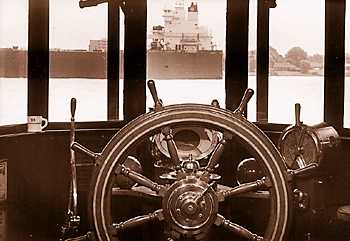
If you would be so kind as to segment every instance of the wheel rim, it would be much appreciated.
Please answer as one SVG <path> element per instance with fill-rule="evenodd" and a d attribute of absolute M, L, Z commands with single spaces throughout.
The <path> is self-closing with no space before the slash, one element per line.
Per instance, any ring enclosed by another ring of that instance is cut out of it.
<path fill-rule="evenodd" d="M 97 236 L 100 240 L 112 240 L 109 228 L 111 220 L 109 197 L 111 186 L 111 177 L 116 166 L 121 162 L 128 152 L 138 141 L 151 133 L 155 133 L 165 126 L 172 126 L 191 124 L 199 125 L 226 131 L 233 133 L 238 139 L 246 145 L 247 149 L 259 157 L 271 177 L 271 182 L 273 187 L 269 223 L 264 238 L 271 240 L 282 240 L 287 228 L 291 210 L 290 203 L 290 197 L 286 179 L 286 175 L 282 160 L 280 155 L 274 146 L 270 141 L 259 129 L 242 117 L 225 110 L 211 107 L 206 105 L 200 105 L 187 104 L 181 105 L 168 106 L 161 111 L 149 113 L 138 118 L 131 122 L 117 133 L 112 139 L 103 151 L 101 158 L 101 166 L 95 181 L 92 198 L 92 216 L 95 229 Z"/>

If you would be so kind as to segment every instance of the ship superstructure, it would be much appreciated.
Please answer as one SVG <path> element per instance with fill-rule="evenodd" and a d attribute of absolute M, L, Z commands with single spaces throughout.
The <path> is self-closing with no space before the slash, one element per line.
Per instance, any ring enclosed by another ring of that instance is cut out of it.
<path fill-rule="evenodd" d="M 190 7 L 185 7 L 184 1 L 176 1 L 175 6 L 173 9 L 169 7 L 165 7 L 163 11 L 164 25 L 153 26 L 152 35 L 151 49 L 162 50 L 171 50 L 187 52 L 195 52 L 209 50 L 215 50 L 215 46 L 212 41 L 212 36 L 209 32 L 207 27 L 199 25 L 198 18 L 198 6 L 196 2 L 191 2 Z"/>

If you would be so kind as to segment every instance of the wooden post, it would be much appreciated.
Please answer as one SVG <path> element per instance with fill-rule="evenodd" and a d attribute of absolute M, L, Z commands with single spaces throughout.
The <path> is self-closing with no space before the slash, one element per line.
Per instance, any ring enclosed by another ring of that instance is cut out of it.
<path fill-rule="evenodd" d="M 126 12 L 125 15 L 125 35 L 124 70 L 124 119 L 128 121 L 131 120 L 144 113 L 146 109 L 146 58 L 147 50 L 146 52 L 147 29 L 147 0 L 130 0 L 125 2 L 126 6 L 125 7 Z"/>
<path fill-rule="evenodd" d="M 325 11 L 326 16 L 325 17 L 325 66 L 324 103 L 324 120 L 329 124 L 334 126 L 339 131 L 343 129 L 344 107 L 344 83 L 345 61 L 345 0 L 326 0 Z"/>
<path fill-rule="evenodd" d="M 268 123 L 268 87 L 269 65 L 269 6 L 268 2 L 258 0 L 258 6 L 257 37 L 257 84 L 257 122 L 264 123 Z"/>
<path fill-rule="evenodd" d="M 234 0 L 236 1 L 227 0 L 226 32 L 226 50 L 225 73 L 226 109 L 235 110 L 238 106 L 243 95 L 248 85 L 248 33 L 249 11 L 249 1 L 245 0 Z"/>
<path fill-rule="evenodd" d="M 120 35 L 119 24 L 120 20 L 119 11 L 119 1 L 108 1 L 108 41 L 107 64 L 107 73 L 108 103 L 108 120 L 113 120 L 118 119 L 119 107 L 119 66 L 120 46 L 119 48 L 120 40 Z"/>
<path fill-rule="evenodd" d="M 28 77 L 28 115 L 40 115 L 46 118 L 48 117 L 48 100 L 49 78 L 49 0 L 29 0 L 29 14 L 28 37 L 28 71 L 27 69 Z"/>

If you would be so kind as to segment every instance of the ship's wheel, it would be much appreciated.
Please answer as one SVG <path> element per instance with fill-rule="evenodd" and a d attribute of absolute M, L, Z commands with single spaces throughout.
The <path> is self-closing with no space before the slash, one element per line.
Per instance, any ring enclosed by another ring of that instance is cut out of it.
<path fill-rule="evenodd" d="M 263 240 L 282 241 L 288 228 L 291 209 L 290 193 L 287 182 L 287 173 L 280 154 L 273 144 L 262 131 L 243 117 L 242 112 L 250 96 L 244 97 L 239 108 L 233 112 L 211 105 L 185 104 L 163 107 L 161 102 L 158 98 L 152 80 L 149 85 L 156 104 L 154 110 L 137 118 L 129 123 L 116 134 L 104 149 L 99 160 L 100 165 L 98 172 L 93 181 L 90 213 L 96 236 L 100 241 L 121 240 L 124 232 L 134 232 L 137 228 L 152 222 L 158 222 L 164 224 L 159 232 L 167 234 L 167 240 L 205 240 L 208 234 L 221 229 L 225 230 L 234 237 L 242 237 L 248 240 Z M 265 173 L 265 177 L 252 182 L 229 186 L 220 184 L 220 176 L 217 172 L 217 164 L 224 162 L 222 154 L 226 145 L 233 145 L 239 143 L 245 147 L 248 153 L 255 158 Z M 172 166 L 168 174 L 162 177 L 168 180 L 162 184 L 140 173 L 140 163 L 132 156 L 137 146 L 160 133 L 164 136 Z M 220 207 L 224 205 L 236 206 L 235 197 L 255 192 L 264 195 L 269 201 L 268 218 L 263 232 L 256 233 L 238 222 L 233 222 Z M 173 130 L 187 126 L 208 129 L 222 134 L 213 151 L 209 155 L 204 165 L 190 154 L 188 156 L 180 155 L 173 134 Z M 144 199 L 154 199 L 159 204 L 158 208 L 151 212 L 125 220 L 116 222 L 112 216 L 118 216 L 118 211 L 112 208 L 112 200 L 130 194 L 138 197 L 139 205 L 143 205 Z M 129 182 L 121 188 L 116 185 L 116 180 L 123 184 L 123 178 Z"/>

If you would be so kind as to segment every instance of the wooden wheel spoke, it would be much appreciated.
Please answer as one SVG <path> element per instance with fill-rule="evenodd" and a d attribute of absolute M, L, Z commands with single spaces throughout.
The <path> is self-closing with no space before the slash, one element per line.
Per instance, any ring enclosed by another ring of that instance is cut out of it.
<path fill-rule="evenodd" d="M 239 225 L 234 223 L 229 220 L 224 218 L 222 215 L 218 214 L 215 223 L 218 226 L 222 226 L 226 229 L 236 234 L 241 237 L 243 237 L 249 240 L 256 241 L 263 241 L 264 239 L 264 238 L 258 235 L 253 233 L 247 229 Z"/>
<path fill-rule="evenodd" d="M 158 193 L 163 193 L 163 191 L 165 188 L 164 186 L 152 181 L 148 178 L 139 173 L 132 170 L 122 165 L 121 165 L 117 167 L 116 172 L 117 174 L 121 174 L 129 178 L 135 182 L 141 185 L 149 188 L 154 191 Z"/>
<path fill-rule="evenodd" d="M 165 137 L 165 138 L 167 145 L 168 151 L 170 155 L 171 160 L 174 162 L 175 167 L 179 168 L 181 163 L 180 162 L 180 157 L 179 159 L 177 148 L 171 132 L 172 132 L 170 128 L 168 127 L 164 127 L 161 132 Z"/>
<path fill-rule="evenodd" d="M 161 196 L 159 195 L 154 191 L 147 187 L 143 186 L 137 186 L 130 189 L 115 188 L 117 187 L 112 188 L 112 195 L 123 197 L 121 196 L 133 197 L 147 200 L 157 202 L 161 202 Z"/>
<path fill-rule="evenodd" d="M 214 150 L 213 154 L 211 156 L 205 169 L 209 173 L 214 171 L 215 167 L 219 161 L 224 151 L 224 148 L 227 143 L 228 140 L 232 139 L 232 134 L 226 133 L 224 133 L 224 135 L 222 139 L 217 145 Z"/>
<path fill-rule="evenodd" d="M 160 210 L 157 210 L 152 213 L 135 217 L 119 223 L 112 224 L 111 230 L 113 235 L 115 235 L 120 231 L 124 230 L 138 226 L 145 224 L 154 220 L 163 220 L 164 218 L 162 209 L 158 209 Z"/>
<path fill-rule="evenodd" d="M 270 187 L 272 185 L 271 184 L 268 178 L 265 177 L 256 181 L 242 184 L 236 187 L 230 188 L 229 189 L 217 192 L 217 194 L 219 201 L 223 201 L 227 198 L 229 198 L 233 196 L 238 195 L 249 192 L 257 191 L 266 189 Z"/>

